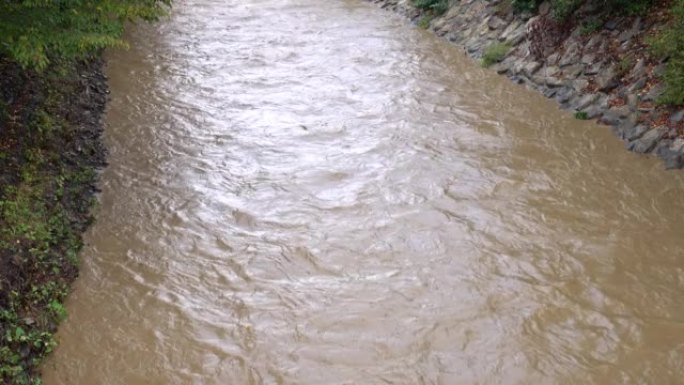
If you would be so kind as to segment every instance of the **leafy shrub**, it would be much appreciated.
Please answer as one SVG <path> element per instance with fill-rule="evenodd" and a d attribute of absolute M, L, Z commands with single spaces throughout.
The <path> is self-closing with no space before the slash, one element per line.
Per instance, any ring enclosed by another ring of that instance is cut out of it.
<path fill-rule="evenodd" d="M 433 17 L 432 15 L 425 15 L 419 20 L 418 25 L 418 27 L 422 29 L 428 29 L 431 21 L 432 21 Z"/>
<path fill-rule="evenodd" d="M 551 0 L 551 13 L 554 19 L 558 21 L 564 21 L 568 19 L 577 9 L 582 4 L 582 0 Z"/>
<path fill-rule="evenodd" d="M 26 68 L 44 69 L 52 58 L 73 58 L 83 56 L 101 48 L 126 45 L 122 39 L 124 22 L 140 19 L 151 20 L 159 17 L 171 0 L 55 0 L 27 1 L 7 0 L 0 2 L 0 55 L 11 58 Z"/>
<path fill-rule="evenodd" d="M 444 14 L 448 10 L 449 6 L 449 0 L 413 0 L 413 5 L 417 8 L 424 10 L 431 10 L 434 14 L 439 15 Z"/>
<path fill-rule="evenodd" d="M 494 43 L 486 48 L 483 54 L 482 61 L 482 67 L 488 67 L 504 59 L 506 55 L 510 49 L 510 45 L 502 43 Z"/>
<path fill-rule="evenodd" d="M 541 2 L 540 0 L 512 0 L 512 5 L 514 10 L 518 12 L 536 12 L 537 9 Z"/>
<path fill-rule="evenodd" d="M 574 114 L 575 118 L 579 120 L 588 120 L 588 113 L 583 111 L 579 111 Z"/>
<path fill-rule="evenodd" d="M 664 92 L 659 101 L 660 103 L 681 105 L 684 104 L 684 0 L 676 0 L 672 7 L 672 13 L 673 17 L 672 22 L 658 37 L 651 42 L 651 47 L 654 54 L 661 57 L 669 57 L 663 79 L 665 87 Z"/>

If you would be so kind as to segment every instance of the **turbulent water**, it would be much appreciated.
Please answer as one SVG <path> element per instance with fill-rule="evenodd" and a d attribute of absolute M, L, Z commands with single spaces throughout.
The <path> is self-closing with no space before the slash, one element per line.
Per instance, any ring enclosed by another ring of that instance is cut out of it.
<path fill-rule="evenodd" d="M 355 0 L 178 0 L 170 18 L 154 26 L 135 26 L 130 30 L 131 50 L 110 52 L 108 72 L 113 93 L 106 122 L 110 164 L 101 177 L 101 202 L 82 257 L 82 274 L 67 305 L 70 317 L 60 328 L 61 344 L 44 368 L 46 385 L 408 384 L 680 384 L 684 374 L 684 173 L 663 171 L 658 160 L 627 153 L 606 127 L 575 120 L 548 100 L 478 66 L 455 47 L 374 6 Z"/>

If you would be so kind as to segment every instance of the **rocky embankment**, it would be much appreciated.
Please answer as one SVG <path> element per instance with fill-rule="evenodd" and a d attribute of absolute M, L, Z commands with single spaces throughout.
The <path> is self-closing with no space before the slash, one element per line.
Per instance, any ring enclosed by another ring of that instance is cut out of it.
<path fill-rule="evenodd" d="M 564 110 L 575 111 L 575 116 L 581 119 L 595 119 L 614 128 L 615 133 L 625 141 L 627 149 L 640 153 L 655 153 L 663 159 L 667 168 L 684 168 L 684 109 L 657 105 L 656 101 L 663 89 L 659 79 L 666 66 L 650 57 L 644 41 L 663 25 L 666 15 L 662 12 L 650 12 L 648 17 L 612 17 L 598 14 L 599 10 L 589 3 L 579 9 L 574 20 L 561 25 L 553 21 L 548 3 L 542 4 L 537 15 L 515 13 L 507 0 L 465 0 L 454 2 L 446 13 L 433 19 L 430 14 L 413 7 L 410 0 L 370 0 L 383 7 L 400 13 L 450 41 L 463 47 L 469 56 L 480 59 L 492 45 L 505 46 L 508 54 L 490 68 L 516 82 L 537 90 L 549 98 L 554 98 Z"/>

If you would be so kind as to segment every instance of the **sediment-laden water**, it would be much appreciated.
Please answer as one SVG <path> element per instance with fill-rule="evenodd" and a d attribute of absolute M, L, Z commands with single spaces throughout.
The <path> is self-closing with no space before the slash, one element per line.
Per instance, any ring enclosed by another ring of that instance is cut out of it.
<path fill-rule="evenodd" d="M 81 275 L 68 302 L 69 319 L 60 328 L 61 344 L 44 368 L 46 385 L 408 384 L 677 384 L 684 373 L 684 173 L 663 171 L 658 161 L 626 152 L 606 127 L 575 120 L 552 102 L 479 67 L 456 48 L 407 24 L 404 20 L 360 1 L 272 0 L 180 0 L 168 20 L 154 26 L 136 26 L 130 29 L 131 49 L 108 54 L 112 94 L 106 132 L 111 164 L 104 172 L 98 219 L 87 235 Z"/>

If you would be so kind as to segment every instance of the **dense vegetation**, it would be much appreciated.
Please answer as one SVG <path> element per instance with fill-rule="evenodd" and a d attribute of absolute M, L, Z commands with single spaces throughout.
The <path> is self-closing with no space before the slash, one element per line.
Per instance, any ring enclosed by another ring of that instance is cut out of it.
<path fill-rule="evenodd" d="M 663 78 L 665 86 L 664 93 L 660 101 L 664 103 L 680 105 L 684 104 L 684 0 L 675 0 L 672 10 L 673 19 L 670 25 L 658 36 L 652 42 L 653 53 L 658 56 L 664 58 L 669 58 L 667 64 L 666 70 Z"/>
<path fill-rule="evenodd" d="M 0 55 L 11 58 L 26 68 L 44 69 L 52 59 L 61 58 L 71 59 L 84 56 L 101 48 L 126 45 L 122 39 L 123 29 L 125 21 L 134 21 L 138 19 L 153 20 L 159 17 L 171 0 L 2 0 L 0 4 Z"/>
<path fill-rule="evenodd" d="M 99 141 L 99 116 L 104 108 L 106 92 L 97 54 L 104 48 L 126 46 L 123 37 L 124 24 L 138 20 L 155 20 L 164 14 L 171 0 L 0 0 L 0 385 L 23 385 L 40 384 L 39 365 L 56 344 L 54 333 L 57 325 L 66 315 L 63 304 L 70 284 L 77 274 L 78 261 L 77 254 L 81 246 L 81 234 L 89 222 L 97 167 L 104 165 L 104 152 Z"/>

